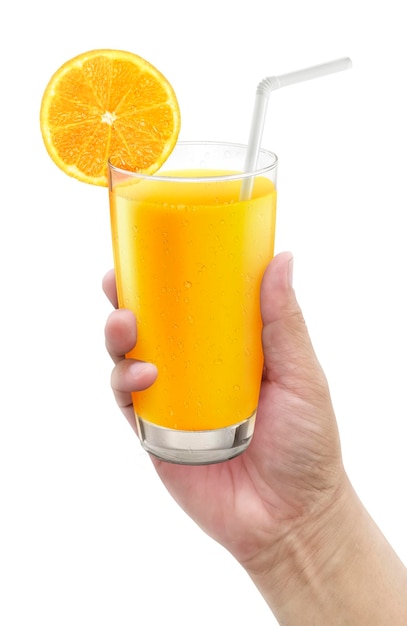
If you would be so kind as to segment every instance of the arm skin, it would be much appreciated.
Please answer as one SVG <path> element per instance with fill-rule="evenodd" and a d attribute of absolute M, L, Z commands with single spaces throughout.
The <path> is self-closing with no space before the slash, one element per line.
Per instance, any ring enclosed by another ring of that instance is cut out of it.
<path fill-rule="evenodd" d="M 407 570 L 368 514 L 355 493 L 344 469 L 337 426 L 327 382 L 314 352 L 292 285 L 292 257 L 290 253 L 281 253 L 275 257 L 265 272 L 261 292 L 261 305 L 263 320 L 263 347 L 265 364 L 254 437 L 247 451 L 229 462 L 199 467 L 178 466 L 151 458 L 160 478 L 179 505 L 206 533 L 225 547 L 245 569 L 269 605 L 281 626 L 407 626 Z M 118 310 L 110 314 L 105 331 L 107 348 L 115 363 L 111 383 L 118 404 L 130 423 L 135 428 L 130 392 L 140 390 L 154 383 L 157 373 L 155 365 L 124 359 L 123 355 L 134 346 L 137 339 L 136 321 L 130 311 Z M 103 289 L 116 308 L 117 304 L 114 276 L 111 271 L 104 279 Z"/>

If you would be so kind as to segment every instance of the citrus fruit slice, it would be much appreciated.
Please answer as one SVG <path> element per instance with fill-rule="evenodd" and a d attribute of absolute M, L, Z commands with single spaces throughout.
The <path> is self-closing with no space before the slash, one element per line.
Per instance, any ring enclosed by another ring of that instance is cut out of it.
<path fill-rule="evenodd" d="M 119 168 L 151 174 L 159 168 L 174 148 L 180 130 L 180 112 L 175 92 L 166 78 L 151 64 L 139 56 L 125 51 L 103 49 L 86 52 L 68 61 L 57 70 L 48 83 L 42 99 L 40 117 L 41 132 L 48 152 L 53 161 L 67 174 L 90 184 L 107 186 L 107 159 Z"/>

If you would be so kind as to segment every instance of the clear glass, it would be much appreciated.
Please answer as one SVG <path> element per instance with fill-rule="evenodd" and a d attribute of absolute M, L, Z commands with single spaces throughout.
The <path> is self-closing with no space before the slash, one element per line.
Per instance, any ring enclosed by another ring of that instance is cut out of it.
<path fill-rule="evenodd" d="M 261 149 L 256 172 L 242 173 L 246 156 L 246 145 L 210 142 L 180 142 L 159 172 L 152 176 L 125 171 L 109 165 L 111 227 L 119 306 L 133 311 L 137 319 L 138 337 L 137 346 L 126 356 L 155 363 L 158 368 L 158 378 L 151 388 L 132 394 L 139 436 L 143 447 L 158 458 L 170 462 L 195 465 L 225 461 L 244 451 L 252 438 L 263 366 L 259 296 L 263 273 L 273 255 L 275 229 L 277 156 Z M 251 199 L 241 199 L 242 186 L 250 177 Z"/>

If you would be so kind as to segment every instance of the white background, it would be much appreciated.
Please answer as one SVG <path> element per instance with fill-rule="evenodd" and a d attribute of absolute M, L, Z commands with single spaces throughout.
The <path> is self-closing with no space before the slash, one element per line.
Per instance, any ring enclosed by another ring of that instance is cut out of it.
<path fill-rule="evenodd" d="M 0 521 L 0 623 L 8 626 L 176 624 L 180 626 L 243 623 L 265 626 L 276 623 L 259 594 L 231 556 L 201 532 L 173 503 L 114 403 L 109 384 L 111 364 L 104 348 L 103 327 L 110 308 L 100 288 L 102 276 L 112 266 L 107 192 L 67 178 L 50 160 L 41 141 L 38 118 L 42 93 L 53 72 L 68 59 L 92 48 L 123 48 L 145 57 L 164 73 L 176 89 L 182 113 L 181 139 L 247 141 L 256 84 L 265 76 L 278 74 L 348 55 L 353 59 L 353 70 L 275 92 L 270 101 L 263 145 L 279 154 L 279 208 L 276 250 L 291 249 L 295 256 L 295 286 L 317 352 L 328 376 L 340 428 L 346 468 L 361 498 L 402 559 L 407 563 L 406 450 L 406 243 L 406 96 L 407 50 L 403 4 L 398 0 L 384 2 L 359 0 L 250 0 L 206 0 L 202 3 L 161 0 L 155 2 L 74 0 L 68 3 L 27 2 L 7 3 L 1 19 L 1 163 L 0 266 L 1 270 Z"/>

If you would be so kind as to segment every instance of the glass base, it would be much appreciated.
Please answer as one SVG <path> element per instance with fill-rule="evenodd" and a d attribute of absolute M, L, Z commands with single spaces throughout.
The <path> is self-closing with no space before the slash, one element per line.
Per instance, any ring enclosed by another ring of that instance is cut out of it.
<path fill-rule="evenodd" d="M 242 453 L 248 446 L 253 435 L 256 413 L 255 411 L 250 417 L 238 424 L 218 429 L 203 431 L 188 431 L 165 428 L 144 420 L 137 415 L 136 419 L 140 441 L 144 449 L 159 459 L 168 462 L 186 465 L 203 465 L 217 463 L 229 460 Z"/>

